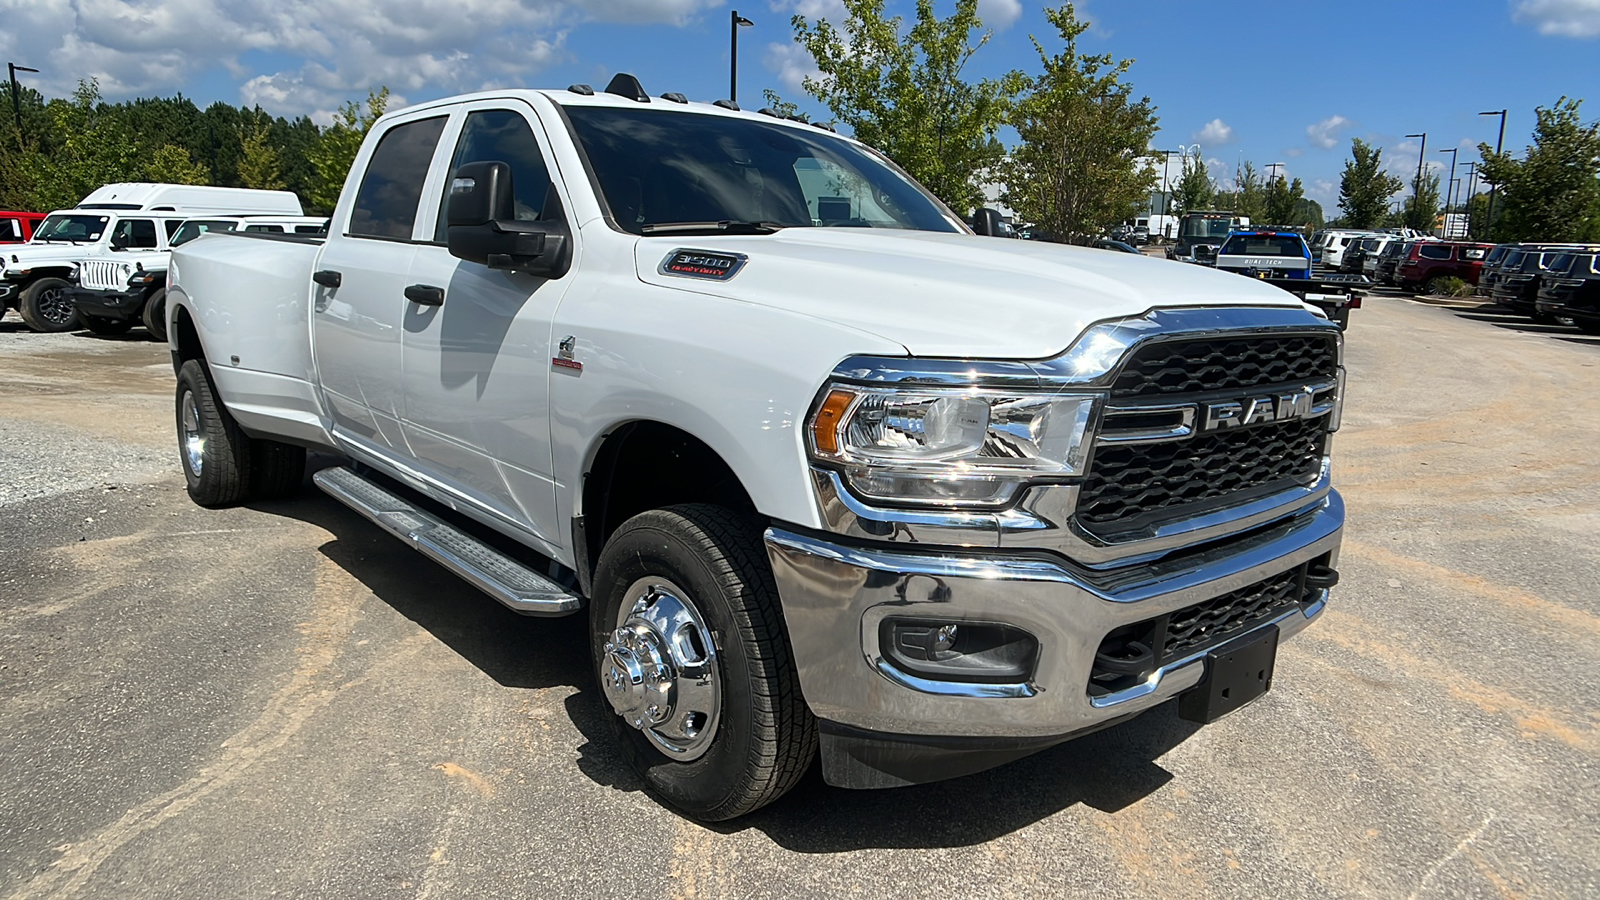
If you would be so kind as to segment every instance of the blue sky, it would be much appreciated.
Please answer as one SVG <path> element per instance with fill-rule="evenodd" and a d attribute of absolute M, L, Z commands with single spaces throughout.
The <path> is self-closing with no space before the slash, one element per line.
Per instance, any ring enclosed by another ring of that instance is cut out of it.
<path fill-rule="evenodd" d="M 1095 24 L 1080 49 L 1135 59 L 1130 81 L 1159 107 L 1161 150 L 1199 145 L 1218 178 L 1230 178 L 1240 158 L 1279 163 L 1333 213 L 1338 178 L 1352 136 L 1377 143 L 1397 174 L 1416 170 L 1418 142 L 1403 135 L 1427 131 L 1427 164 L 1448 169 L 1450 147 L 1460 147 L 1460 175 L 1479 140 L 1493 141 L 1499 122 L 1477 112 L 1509 108 L 1505 144 L 1518 150 L 1529 141 L 1534 107 L 1564 95 L 1592 99 L 1585 115 L 1600 119 L 1600 0 L 1459 0 L 1315 3 L 1196 3 L 1191 0 L 1089 0 L 1077 9 Z M 699 100 L 727 95 L 729 4 L 718 0 L 284 0 L 0 0 L 0 48 L 9 60 L 45 70 L 27 82 L 53 96 L 68 92 L 78 77 L 96 76 L 110 99 L 181 92 L 200 102 L 258 103 L 276 114 L 325 116 L 340 104 L 382 84 L 409 102 L 493 86 L 561 87 L 579 80 L 602 86 L 614 71 L 633 71 L 653 94 L 675 89 Z M 741 31 L 740 100 L 754 107 L 767 86 L 825 119 L 798 87 L 810 60 L 792 43 L 791 15 L 838 16 L 838 0 L 735 0 L 740 12 L 757 23 Z M 972 62 L 977 75 L 1037 67 L 1030 34 L 1054 50 L 1058 44 L 1039 7 L 1019 0 L 979 0 L 993 38 Z M 891 12 L 911 13 L 911 0 L 887 0 Z"/>

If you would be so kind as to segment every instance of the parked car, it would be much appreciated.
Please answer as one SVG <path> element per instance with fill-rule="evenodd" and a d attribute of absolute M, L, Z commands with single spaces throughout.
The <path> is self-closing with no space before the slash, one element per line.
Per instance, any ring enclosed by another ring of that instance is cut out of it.
<path fill-rule="evenodd" d="M 210 232 L 246 231 L 250 233 L 315 235 L 325 233 L 327 218 L 292 216 L 210 216 L 181 220 L 165 247 L 144 248 L 120 247 L 114 243 L 104 252 L 84 259 L 69 277 L 67 296 L 76 309 L 81 322 L 93 333 L 108 335 L 123 334 L 141 322 L 156 341 L 167 341 L 165 303 L 170 250 Z"/>
<path fill-rule="evenodd" d="M 68 277 L 82 260 L 108 251 L 113 241 L 130 250 L 165 250 L 169 239 L 183 219 L 199 214 L 233 215 L 245 213 L 269 213 L 299 216 L 302 212 L 298 198 L 291 192 L 152 183 L 116 183 L 97 188 L 72 209 L 49 213 L 29 244 L 8 248 L 0 257 L 0 305 L 17 308 L 25 323 L 36 332 L 70 331 L 80 326 L 79 316 L 67 295 Z"/>
<path fill-rule="evenodd" d="M 1151 233 L 1148 225 L 1136 225 L 1132 230 L 1129 243 L 1140 246 L 1148 245 L 1151 241 Z"/>
<path fill-rule="evenodd" d="M 1576 326 L 1586 333 L 1600 335 L 1600 253 L 1582 252 L 1571 254 L 1559 277 L 1549 278 L 1545 287 L 1541 288 L 1536 305 L 1536 317 L 1550 320 L 1571 319 Z M 1552 270 L 1557 266 L 1552 261 Z"/>
<path fill-rule="evenodd" d="M 313 476 L 323 490 L 510 607 L 533 615 L 581 615 L 603 714 L 601 738 L 655 795 L 700 820 L 730 820 L 778 799 L 813 767 L 833 786 L 880 789 L 972 774 L 1175 700 L 1184 719 L 1210 722 L 1267 691 L 1277 648 L 1326 609 L 1343 528 L 1343 502 L 1329 484 L 1328 437 L 1337 430 L 1344 373 L 1339 331 L 1288 293 L 1251 280 L 1114 253 L 976 237 L 936 198 L 862 143 L 804 123 L 648 93 L 629 75 L 604 90 L 508 90 L 435 100 L 378 118 L 358 150 L 326 238 L 215 233 L 174 250 L 168 301 L 180 465 L 190 497 L 208 508 L 290 494 L 301 485 L 308 446 L 348 459 Z M 841 181 L 861 187 L 850 227 L 819 225 L 810 210 Z"/>
<path fill-rule="evenodd" d="M 1510 252 L 1520 247 L 1518 243 L 1504 243 L 1495 245 L 1485 257 L 1479 281 L 1475 288 L 1475 295 L 1482 296 L 1489 296 L 1496 281 L 1502 264 Z"/>
<path fill-rule="evenodd" d="M 1220 270 L 1251 276 L 1309 279 L 1312 264 L 1310 249 L 1298 233 L 1290 231 L 1252 231 L 1231 233 L 1219 248 L 1214 265 Z"/>
<path fill-rule="evenodd" d="M 41 213 L 10 211 L 2 211 L 0 215 L 0 244 L 12 244 L 25 243 L 32 240 L 36 228 L 46 217 Z M 2 313 L 4 307 L 0 307 Z"/>
<path fill-rule="evenodd" d="M 1375 284 L 1393 285 L 1395 281 L 1395 273 L 1400 260 L 1417 241 L 1403 239 L 1390 242 L 1382 252 L 1374 268 L 1373 280 Z"/>
<path fill-rule="evenodd" d="M 1600 250 L 1600 247 L 1577 244 L 1535 244 L 1521 247 L 1508 254 L 1501 266 L 1491 297 L 1496 304 L 1518 313 L 1532 317 L 1538 317 L 1537 299 L 1542 277 L 1546 274 L 1548 265 L 1557 257 L 1580 250 Z"/>
<path fill-rule="evenodd" d="M 1386 245 L 1400 238 L 1393 235 L 1370 235 L 1359 239 L 1347 247 L 1338 271 L 1344 274 L 1364 274 L 1367 259 L 1374 259 Z"/>
<path fill-rule="evenodd" d="M 1540 322 L 1552 322 L 1568 317 L 1561 310 L 1567 306 L 1578 289 L 1582 288 L 1587 277 L 1595 268 L 1596 251 L 1571 251 L 1556 254 L 1549 262 L 1539 280 L 1540 285 L 1536 295 L 1534 319 Z"/>
<path fill-rule="evenodd" d="M 1441 241 L 1417 241 L 1410 244 L 1396 260 L 1395 282 L 1404 289 L 1438 294 L 1444 291 L 1444 279 L 1454 277 L 1471 284 L 1478 282 L 1484 260 L 1493 245 L 1484 243 Z"/>
<path fill-rule="evenodd" d="M 1320 247 L 1313 248 L 1313 259 L 1319 266 L 1337 271 L 1342 265 L 1345 252 L 1354 243 L 1364 238 L 1371 236 L 1375 233 L 1370 231 L 1335 229 L 1322 232 L 1320 236 L 1322 243 Z"/>
<path fill-rule="evenodd" d="M 1122 241 L 1110 239 L 1097 239 L 1089 245 L 1095 248 L 1137 254 L 1142 252 L 1135 247 Z"/>

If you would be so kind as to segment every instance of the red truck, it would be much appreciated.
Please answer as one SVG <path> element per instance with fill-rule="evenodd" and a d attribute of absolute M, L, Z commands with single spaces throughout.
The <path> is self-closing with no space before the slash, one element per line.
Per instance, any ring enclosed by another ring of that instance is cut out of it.
<path fill-rule="evenodd" d="M 40 213 L 13 211 L 0 211 L 0 244 L 23 243 L 30 241 L 38 224 L 44 220 L 45 214 Z"/>
<path fill-rule="evenodd" d="M 1407 247 L 1396 268 L 1395 281 L 1404 289 L 1414 291 L 1426 289 L 1428 293 L 1443 293 L 1443 280 L 1452 276 L 1474 285 L 1478 283 L 1485 258 L 1494 245 L 1485 243 L 1441 241 L 1416 241 Z"/>

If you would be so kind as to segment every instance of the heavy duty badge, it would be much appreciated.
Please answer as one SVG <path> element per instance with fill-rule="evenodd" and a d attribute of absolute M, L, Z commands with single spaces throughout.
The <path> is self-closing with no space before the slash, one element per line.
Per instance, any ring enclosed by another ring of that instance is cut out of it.
<path fill-rule="evenodd" d="M 675 249 L 662 261 L 659 271 L 664 274 L 720 281 L 728 281 L 741 269 L 747 258 L 743 254 L 687 249 Z"/>

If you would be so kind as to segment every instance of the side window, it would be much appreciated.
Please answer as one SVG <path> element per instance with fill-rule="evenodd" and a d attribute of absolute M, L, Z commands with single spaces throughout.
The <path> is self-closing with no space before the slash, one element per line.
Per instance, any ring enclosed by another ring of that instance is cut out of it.
<path fill-rule="evenodd" d="M 169 242 L 179 228 L 182 224 L 183 220 L 175 219 L 168 219 L 163 222 L 166 235 Z"/>
<path fill-rule="evenodd" d="M 533 221 L 540 219 L 551 180 L 538 143 L 526 119 L 519 113 L 509 110 L 483 110 L 470 113 L 467 117 L 451 163 L 450 178 L 444 183 L 448 186 L 454 178 L 457 169 L 466 163 L 496 161 L 505 163 L 510 167 L 515 195 L 516 220 Z M 449 193 L 445 190 L 436 221 L 435 240 L 443 244 L 447 239 L 447 214 Z"/>
<path fill-rule="evenodd" d="M 1452 248 L 1448 246 L 1444 246 L 1428 244 L 1424 244 L 1420 246 L 1419 255 L 1423 258 L 1438 260 L 1447 260 L 1451 258 L 1452 252 Z"/>
<path fill-rule="evenodd" d="M 322 233 L 323 226 L 315 225 L 298 225 L 294 227 L 294 234 L 309 234 L 313 235 Z"/>
<path fill-rule="evenodd" d="M 447 118 L 442 116 L 402 124 L 392 128 L 381 137 L 360 183 L 349 227 L 351 235 L 407 240 L 411 237 L 428 169 Z"/>
<path fill-rule="evenodd" d="M 283 227 L 278 225 L 259 225 L 249 225 L 244 229 L 246 232 L 267 233 L 284 233 Z"/>
<path fill-rule="evenodd" d="M 152 249 L 158 247 L 155 224 L 152 220 L 138 219 L 125 219 L 118 222 L 113 232 L 111 240 L 126 249 Z"/>

